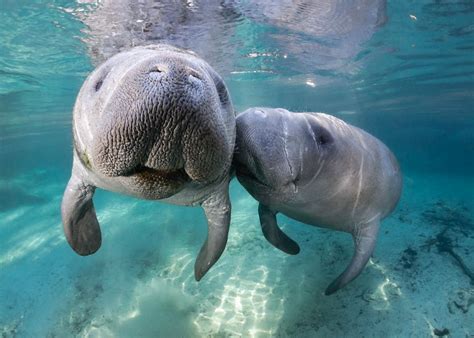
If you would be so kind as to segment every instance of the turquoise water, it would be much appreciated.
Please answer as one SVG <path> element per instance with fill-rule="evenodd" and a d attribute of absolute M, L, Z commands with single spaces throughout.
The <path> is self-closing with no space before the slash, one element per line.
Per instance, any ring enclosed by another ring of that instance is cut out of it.
<path fill-rule="evenodd" d="M 338 2 L 337 14 L 317 21 L 324 8 L 305 2 L 264 2 L 258 6 L 252 1 L 158 3 L 144 1 L 132 6 L 126 1 L 107 2 L 79 1 L 22 1 L 0 0 L 0 333 L 2 337 L 80 336 L 97 337 L 175 337 L 214 336 L 381 337 L 427 337 L 446 327 L 453 337 L 474 337 L 474 282 L 471 276 L 474 266 L 474 4 L 469 1 L 419 1 L 359 2 L 363 10 L 349 24 L 344 15 L 351 12 Z M 59 206 L 72 163 L 71 110 L 81 83 L 97 63 L 116 52 L 132 45 L 162 41 L 194 49 L 220 72 L 228 86 L 237 112 L 253 106 L 274 106 L 296 111 L 325 111 L 373 133 L 390 147 L 399 159 L 404 175 L 404 192 L 397 210 L 383 222 L 375 255 L 360 277 L 332 297 L 323 296 L 324 288 L 344 268 L 352 253 L 351 236 L 307 226 L 281 216 L 279 223 L 303 248 L 299 256 L 287 256 L 269 245 L 260 233 L 256 203 L 234 180 L 231 185 L 233 212 L 228 246 L 220 260 L 199 284 L 193 280 L 193 261 L 208 231 L 200 208 L 187 208 L 140 200 L 98 190 L 95 201 L 104 239 L 101 250 L 90 257 L 79 257 L 69 248 L 62 234 Z"/>

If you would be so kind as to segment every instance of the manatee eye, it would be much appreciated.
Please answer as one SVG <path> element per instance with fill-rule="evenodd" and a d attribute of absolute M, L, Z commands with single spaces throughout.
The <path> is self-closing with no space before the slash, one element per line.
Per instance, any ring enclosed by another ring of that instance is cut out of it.
<path fill-rule="evenodd" d="M 98 79 L 94 86 L 95 91 L 98 92 L 101 88 L 103 84 L 103 83 L 110 72 L 111 68 L 109 67 L 105 67 L 101 69 L 99 75 L 95 78 L 99 78 Z"/>
<path fill-rule="evenodd" d="M 320 145 L 324 145 L 332 142 L 333 138 L 329 131 L 311 118 L 308 119 L 308 121 L 312 131 L 316 139 L 317 144 Z"/>
<path fill-rule="evenodd" d="M 325 144 L 329 141 L 326 137 L 326 135 L 319 135 L 317 139 L 317 143 L 320 145 L 324 145 Z"/>
<path fill-rule="evenodd" d="M 99 91 L 99 90 L 101 87 L 103 83 L 103 79 L 102 79 L 98 81 L 95 86 L 95 90 L 96 92 Z"/>

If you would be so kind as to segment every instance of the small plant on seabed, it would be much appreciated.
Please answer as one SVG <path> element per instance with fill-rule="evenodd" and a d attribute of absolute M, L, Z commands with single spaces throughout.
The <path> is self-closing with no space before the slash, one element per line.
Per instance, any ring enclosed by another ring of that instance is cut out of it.
<path fill-rule="evenodd" d="M 423 246 L 421 247 L 430 251 L 433 246 L 435 246 L 440 254 L 449 254 L 457 263 L 463 272 L 465 274 L 469 277 L 472 285 L 474 285 L 474 272 L 466 264 L 462 258 L 454 249 L 459 249 L 459 245 L 449 235 L 449 233 L 453 234 L 453 231 L 466 237 L 473 238 L 474 226 L 474 222 L 470 217 L 469 209 L 463 205 L 459 205 L 454 207 L 448 205 L 442 201 L 438 201 L 429 209 L 422 212 L 422 216 L 428 223 L 442 227 L 441 231 L 433 237 L 428 238 Z"/>
<path fill-rule="evenodd" d="M 451 314 L 453 314 L 460 311 L 465 314 L 467 313 L 472 305 L 474 305 L 474 288 L 462 288 L 457 291 L 448 304 L 448 309 Z"/>
<path fill-rule="evenodd" d="M 465 205 L 461 204 L 456 206 L 452 206 L 441 200 L 433 204 L 430 209 L 423 211 L 421 215 L 427 221 L 432 224 L 438 225 L 442 225 L 451 228 L 455 228 L 460 231 L 463 235 L 468 236 L 468 233 L 474 231 L 474 221 L 471 217 L 470 211 Z"/>

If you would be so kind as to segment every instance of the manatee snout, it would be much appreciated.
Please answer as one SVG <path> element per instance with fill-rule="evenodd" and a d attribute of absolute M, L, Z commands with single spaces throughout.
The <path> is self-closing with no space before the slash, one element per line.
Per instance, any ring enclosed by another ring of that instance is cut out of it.
<path fill-rule="evenodd" d="M 193 180 L 204 184 L 213 182 L 221 176 L 223 169 L 230 161 L 233 140 L 229 137 L 226 128 L 229 124 L 222 111 L 228 108 L 229 100 L 226 89 L 218 75 L 200 59 L 183 52 L 173 53 L 165 52 L 159 53 L 144 48 L 129 52 L 136 61 L 132 63 L 126 62 L 122 55 L 111 59 L 97 69 L 86 82 L 80 94 L 88 96 L 88 100 L 77 100 L 81 102 L 94 102 L 94 105 L 76 107 L 77 122 L 89 124 L 87 128 L 78 128 L 76 132 L 80 152 L 85 154 L 93 170 L 107 177 L 127 177 L 135 183 L 149 185 L 149 189 L 154 191 L 153 196 L 163 198 L 179 191 L 186 182 Z M 215 147 L 219 143 L 223 147 Z"/>
<path fill-rule="evenodd" d="M 236 170 L 239 175 L 250 179 L 257 180 L 262 184 L 269 183 L 268 181 L 274 179 L 274 171 L 270 172 L 266 169 L 274 167 L 270 162 L 278 155 L 274 152 L 282 152 L 283 148 L 281 146 L 279 138 L 275 138 L 272 132 L 272 121 L 268 121 L 265 112 L 255 108 L 253 115 L 244 112 L 238 115 L 236 119 L 236 143 L 233 163 Z M 268 126 L 268 133 L 261 133 L 261 126 Z"/>
<path fill-rule="evenodd" d="M 286 112 L 276 109 L 280 114 L 271 115 L 263 108 L 251 108 L 237 116 L 236 123 L 236 148 L 233 163 L 240 181 L 248 189 L 253 189 L 257 185 L 259 190 L 269 187 L 279 186 L 283 190 L 291 192 L 295 189 L 295 182 L 301 178 L 301 159 L 304 153 L 309 150 L 309 146 L 302 146 L 301 138 L 312 137 L 308 132 L 309 127 L 299 122 L 297 116 L 287 116 Z"/>

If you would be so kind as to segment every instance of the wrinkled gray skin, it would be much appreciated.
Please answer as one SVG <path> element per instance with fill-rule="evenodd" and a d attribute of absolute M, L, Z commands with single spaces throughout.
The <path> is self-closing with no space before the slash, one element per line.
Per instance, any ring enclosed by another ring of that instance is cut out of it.
<path fill-rule="evenodd" d="M 350 264 L 342 274 L 328 286 L 325 294 L 332 294 L 358 276 L 374 251 L 380 221 L 394 209 L 400 197 L 402 181 L 398 164 L 394 156 L 383 143 L 371 135 L 332 116 L 320 113 L 292 113 L 284 109 L 252 108 L 238 115 L 236 122 L 237 134 L 234 161 L 238 180 L 259 203 L 259 214 L 263 233 L 269 242 L 286 253 L 295 254 L 299 253 L 299 246 L 278 228 L 275 214 L 280 213 L 304 223 L 351 233 L 355 244 L 355 252 Z"/>
<path fill-rule="evenodd" d="M 72 173 L 62 201 L 62 216 L 65 234 L 70 245 L 79 255 L 89 255 L 98 250 L 101 244 L 101 234 L 92 199 L 96 187 L 141 198 L 182 205 L 202 205 L 208 222 L 208 238 L 201 249 L 195 264 L 195 276 L 198 281 L 219 258 L 226 245 L 231 209 L 228 194 L 229 174 L 235 139 L 235 119 L 233 107 L 224 82 L 210 66 L 192 52 L 165 45 L 152 45 L 145 47 L 138 47 L 116 55 L 95 69 L 85 81 L 77 98 L 73 113 L 74 155 Z"/>

